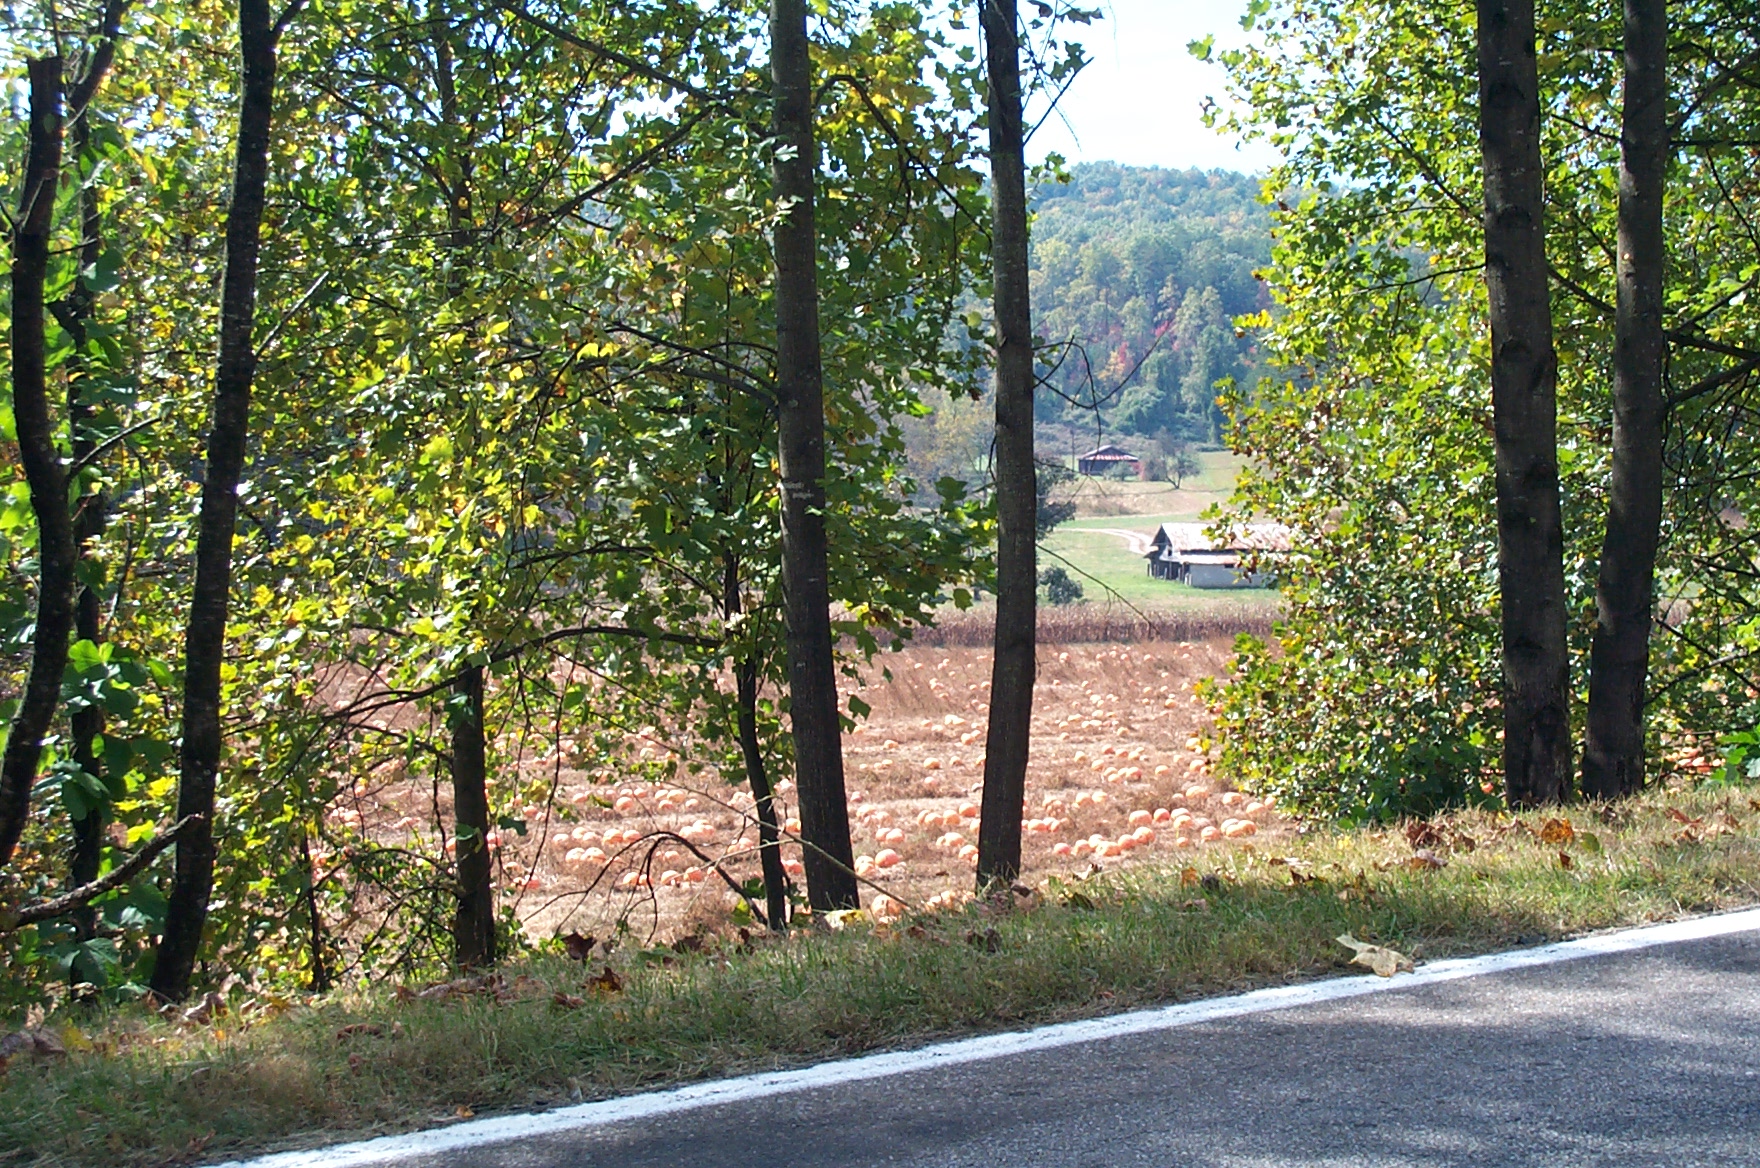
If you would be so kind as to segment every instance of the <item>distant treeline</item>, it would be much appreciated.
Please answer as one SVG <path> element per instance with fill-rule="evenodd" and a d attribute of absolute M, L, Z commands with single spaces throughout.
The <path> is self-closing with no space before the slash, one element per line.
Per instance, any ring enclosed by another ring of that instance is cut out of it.
<path fill-rule="evenodd" d="M 1246 385 L 1255 377 L 1257 355 L 1249 337 L 1237 337 L 1232 318 L 1267 308 L 1271 302 L 1254 272 L 1270 260 L 1270 219 L 1255 177 L 1223 171 L 1174 170 L 1095 163 L 1074 167 L 1069 183 L 1043 183 L 1035 193 L 1032 264 L 1035 328 L 1043 337 L 1068 347 L 1045 354 L 1057 366 L 1037 405 L 1041 422 L 1094 425 L 1093 410 L 1069 404 L 1099 402 L 1107 434 L 1165 435 L 1188 442 L 1215 441 L 1221 422 L 1214 383 L 1231 376 Z"/>

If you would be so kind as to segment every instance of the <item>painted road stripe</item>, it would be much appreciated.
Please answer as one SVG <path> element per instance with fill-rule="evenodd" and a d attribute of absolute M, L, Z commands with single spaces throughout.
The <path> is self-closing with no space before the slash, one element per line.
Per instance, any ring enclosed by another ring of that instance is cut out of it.
<path fill-rule="evenodd" d="M 1429 963 L 1410 974 L 1337 978 L 1008 1033 L 945 1042 L 912 1050 L 864 1056 L 787 1071 L 756 1074 L 530 1113 L 462 1122 L 442 1128 L 307 1151 L 280 1153 L 221 1166 L 225 1168 L 351 1168 L 427 1158 L 444 1153 L 848 1083 L 888 1077 L 1296 1007 L 1504 972 L 1760 930 L 1760 908 L 1605 933 L 1535 948 Z"/>

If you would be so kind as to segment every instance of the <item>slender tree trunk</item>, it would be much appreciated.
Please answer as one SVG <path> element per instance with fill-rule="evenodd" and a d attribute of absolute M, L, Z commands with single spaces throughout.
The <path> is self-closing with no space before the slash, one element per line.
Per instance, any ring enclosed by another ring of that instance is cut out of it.
<path fill-rule="evenodd" d="M 756 709 L 758 686 L 758 664 L 756 658 L 747 658 L 737 665 L 738 732 L 747 775 L 755 797 L 760 841 L 760 865 L 765 886 L 767 923 L 773 931 L 786 931 L 788 922 L 788 883 L 780 849 L 780 835 L 771 788 L 757 732 Z"/>
<path fill-rule="evenodd" d="M 76 460 L 88 458 L 96 447 L 87 428 L 92 412 L 88 390 L 91 375 L 87 365 L 88 324 L 93 314 L 94 298 L 83 277 L 69 291 L 61 321 L 73 345 L 67 402 L 72 449 Z M 104 826 L 109 817 L 108 800 L 73 820 L 70 865 L 71 885 L 81 887 L 97 878 L 101 859 Z M 85 773 L 102 782 L 103 765 L 95 746 L 105 727 L 104 713 L 97 705 L 89 705 L 70 714 L 72 757 Z M 79 255 L 82 270 L 90 270 L 102 256 L 102 223 L 95 189 L 87 182 L 80 194 L 82 237 Z M 107 499 L 101 489 L 83 497 L 74 517 L 76 544 L 80 558 L 86 558 L 90 543 L 102 534 L 107 521 Z M 75 638 L 97 644 L 102 638 L 100 596 L 90 581 L 79 584 L 75 612 Z M 90 138 L 90 112 L 80 111 L 74 115 L 72 143 L 79 166 L 84 167 Z M 73 916 L 82 938 L 88 939 L 95 934 L 97 912 L 88 903 Z"/>
<path fill-rule="evenodd" d="M 478 665 L 463 669 L 453 685 L 451 772 L 456 830 L 457 903 L 454 924 L 455 962 L 462 968 L 490 966 L 496 961 L 494 900 L 491 879 L 491 858 L 488 845 L 489 811 L 486 790 L 486 744 L 484 731 L 484 669 Z"/>
<path fill-rule="evenodd" d="M 151 987 L 161 997 L 175 1001 L 187 996 L 206 920 L 216 852 L 213 829 L 216 783 L 222 749 L 221 688 L 237 500 L 249 429 L 249 401 L 257 361 L 253 341 L 260 232 L 265 205 L 278 38 L 266 0 L 238 0 L 242 85 L 231 200 L 226 223 L 226 262 L 222 285 L 219 349 L 198 526 L 194 585 L 186 635 L 178 816 L 202 816 L 178 841 L 164 934 L 158 947 Z"/>
<path fill-rule="evenodd" d="M 759 680 L 758 660 L 754 653 L 736 663 L 737 730 L 747 777 L 753 793 L 760 840 L 760 864 L 765 886 L 767 923 L 774 932 L 787 929 L 788 884 L 780 850 L 780 837 L 772 790 L 757 730 L 756 712 Z M 731 618 L 741 612 L 738 560 L 730 554 L 724 558 L 724 617 Z"/>
<path fill-rule="evenodd" d="M 770 16 L 776 157 L 773 164 L 774 195 L 779 205 L 788 207 L 775 227 L 778 422 L 782 504 L 782 573 L 786 612 L 792 727 L 796 755 L 798 795 L 809 900 L 816 911 L 855 907 L 860 903 L 848 823 L 836 681 L 829 617 L 828 557 L 825 526 L 825 442 L 817 283 L 814 202 L 816 156 L 805 0 L 772 0 Z"/>
<path fill-rule="evenodd" d="M 316 893 L 317 878 L 311 850 L 309 833 L 302 831 L 300 841 L 303 872 L 303 894 L 309 918 L 309 949 L 311 965 L 311 990 L 316 993 L 327 993 L 332 987 L 326 959 L 322 916 Z"/>
<path fill-rule="evenodd" d="M 458 894 L 454 934 L 454 959 L 461 968 L 488 965 L 495 962 L 493 868 L 481 833 L 488 832 L 488 810 L 484 676 L 480 667 L 461 672 L 454 693 L 476 695 L 455 707 L 451 713 Z M 464 269 L 472 239 L 472 155 L 467 145 L 453 144 L 443 189 L 447 205 L 449 267 L 446 282 L 448 296 L 457 299 L 465 290 Z M 436 79 L 442 123 L 463 136 L 455 85 L 455 62 L 449 19 L 444 3 L 433 4 Z M 479 833 L 474 851 L 466 852 L 472 833 Z"/>
<path fill-rule="evenodd" d="M 9 863 L 26 823 L 44 737 L 58 708 L 73 619 L 77 544 L 67 501 L 67 481 L 50 412 L 47 386 L 45 287 L 62 153 L 62 59 L 52 56 L 28 62 L 30 124 L 20 203 L 12 235 L 11 322 L 13 405 L 19 454 L 37 523 L 39 569 L 37 607 L 29 670 L 0 760 L 0 868 Z"/>
<path fill-rule="evenodd" d="M 1613 389 L 1613 444 L 1608 516 L 1597 581 L 1597 623 L 1592 643 L 1590 686 L 1582 780 L 1584 795 L 1610 799 L 1639 791 L 1644 783 L 1644 708 L 1653 602 L 1653 575 L 1662 511 L 1664 393 L 1662 380 L 1665 340 L 1662 315 L 1665 258 L 1663 208 L 1669 148 L 1667 120 L 1667 20 L 1665 0 L 1624 0 L 1624 82 L 1617 236 L 1617 292 Z"/>
<path fill-rule="evenodd" d="M 992 250 L 995 319 L 998 336 L 995 375 L 995 473 L 998 511 L 997 610 L 976 880 L 980 888 L 1013 881 L 1021 863 L 1021 816 L 1030 743 L 1033 692 L 1036 676 L 1036 530 L 1037 490 L 1034 449 L 1034 355 L 1028 277 L 1028 241 L 1016 0 L 983 0 L 982 21 L 987 52 L 989 131 L 993 207 Z"/>
<path fill-rule="evenodd" d="M 1568 797 L 1572 770 L 1562 537 L 1556 446 L 1556 355 L 1553 344 L 1543 218 L 1543 181 L 1533 0 L 1478 0 L 1478 49 L 1485 198 L 1486 278 L 1489 296 L 1503 650 L 1504 766 L 1507 797 L 1516 806 L 1555 803 Z"/>

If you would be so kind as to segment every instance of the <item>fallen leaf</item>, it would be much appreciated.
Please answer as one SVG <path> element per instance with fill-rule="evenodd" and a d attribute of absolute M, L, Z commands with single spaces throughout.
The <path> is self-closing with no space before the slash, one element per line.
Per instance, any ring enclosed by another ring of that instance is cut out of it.
<path fill-rule="evenodd" d="M 611 995 L 621 992 L 623 988 L 623 981 L 615 971 L 607 965 L 599 975 L 587 981 L 587 988 L 597 994 Z"/>
<path fill-rule="evenodd" d="M 1434 852 L 1427 849 L 1421 849 L 1403 863 L 1408 870 L 1421 872 L 1438 870 L 1446 866 L 1447 861 Z"/>
<path fill-rule="evenodd" d="M 1575 831 L 1569 820 L 1556 818 L 1546 820 L 1538 836 L 1541 842 L 1551 845 L 1568 844 L 1575 838 Z"/>
<path fill-rule="evenodd" d="M 343 1040 L 356 1035 L 369 1035 L 376 1036 L 382 1034 L 382 1027 L 373 1023 L 355 1023 L 340 1027 L 336 1033 L 337 1040 Z"/>
<path fill-rule="evenodd" d="M 455 1114 L 457 1118 L 464 1119 L 469 1119 L 474 1117 L 475 1113 L 473 1109 L 467 1105 L 460 1105 L 455 1108 Z"/>
<path fill-rule="evenodd" d="M 1566 852 L 1560 851 L 1558 854 L 1558 861 L 1561 868 L 1568 871 L 1574 868 L 1575 863 L 1572 857 Z"/>
<path fill-rule="evenodd" d="M 1181 884 L 1188 886 L 1196 884 L 1200 881 L 1200 875 L 1195 868 L 1188 866 L 1183 869 L 1181 873 Z"/>
<path fill-rule="evenodd" d="M 584 935 L 578 932 L 572 932 L 561 938 L 566 953 L 571 959 L 585 963 L 590 959 L 592 950 L 596 942 L 596 938 L 591 935 Z"/>
<path fill-rule="evenodd" d="M 41 1058 L 64 1057 L 68 1053 L 60 1039 L 46 1029 L 28 1028 L 0 1038 L 0 1070 L 14 1057 Z"/>
<path fill-rule="evenodd" d="M 560 1008 L 571 1009 L 579 1008 L 585 1004 L 585 998 L 559 991 L 552 996 L 552 1003 Z"/>
<path fill-rule="evenodd" d="M 1594 854 L 1600 854 L 1603 850 L 1603 846 L 1597 835 L 1585 832 L 1578 835 L 1578 842 L 1584 851 Z"/>
<path fill-rule="evenodd" d="M 197 1005 L 183 1012 L 180 1017 L 183 1023 L 191 1025 L 206 1025 L 214 1019 L 226 1013 L 227 1007 L 224 999 L 217 992 L 208 992 Z"/>
<path fill-rule="evenodd" d="M 1415 967 L 1410 958 L 1395 950 L 1359 940 L 1347 933 L 1336 938 L 1338 943 L 1354 951 L 1352 963 L 1366 966 L 1379 976 L 1392 977 L 1397 971 L 1412 972 Z"/>
<path fill-rule="evenodd" d="M 1444 845 L 1444 836 L 1437 827 L 1429 823 L 1418 821 L 1408 825 L 1405 832 L 1408 842 L 1413 849 L 1433 849 Z"/>

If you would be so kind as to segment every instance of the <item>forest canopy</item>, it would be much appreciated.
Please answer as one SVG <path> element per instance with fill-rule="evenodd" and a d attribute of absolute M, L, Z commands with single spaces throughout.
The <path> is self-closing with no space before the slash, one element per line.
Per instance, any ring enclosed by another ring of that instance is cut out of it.
<path fill-rule="evenodd" d="M 1260 196 L 1260 178 L 1222 171 L 1186 171 L 1092 163 L 1072 167 L 1067 182 L 1041 181 L 1034 194 L 1032 279 L 1036 328 L 1051 346 L 1044 360 L 1054 368 L 1036 403 L 1041 422 L 1094 427 L 1093 405 L 1099 403 L 1107 432 L 1148 437 L 1165 432 L 1178 441 L 1211 443 L 1220 439 L 1222 415 L 1216 404 L 1219 380 L 1250 387 L 1258 376 L 1259 356 L 1251 338 L 1235 329 L 1234 318 L 1265 310 L 1272 302 L 1258 271 L 1270 260 L 1272 219 Z"/>

